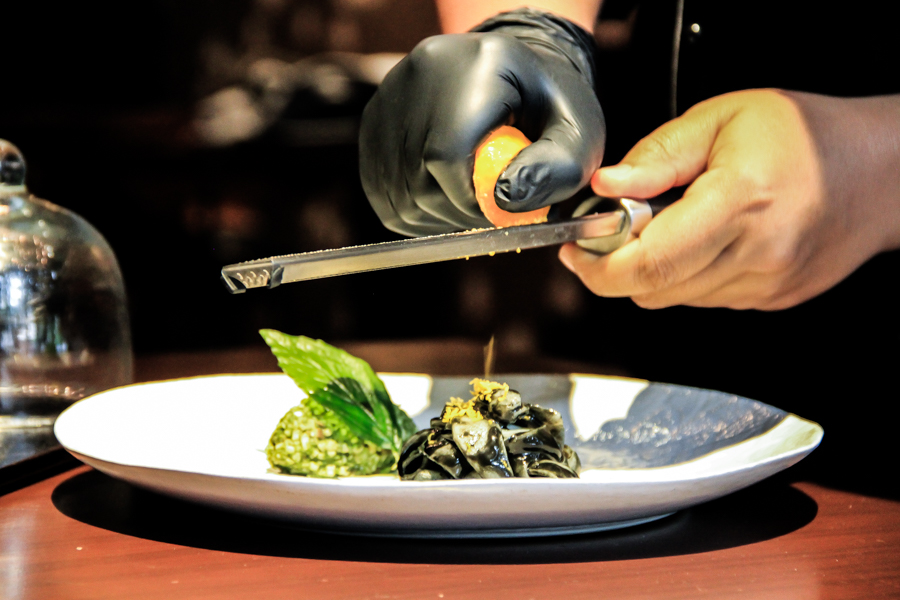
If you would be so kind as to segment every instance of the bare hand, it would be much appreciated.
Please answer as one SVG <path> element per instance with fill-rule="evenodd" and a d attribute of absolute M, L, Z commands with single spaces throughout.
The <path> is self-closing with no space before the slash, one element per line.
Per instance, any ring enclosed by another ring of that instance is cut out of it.
<path fill-rule="evenodd" d="M 639 142 L 618 165 L 598 170 L 591 182 L 595 192 L 602 196 L 650 198 L 676 186 L 689 185 L 683 198 L 660 213 L 636 239 L 606 257 L 592 255 L 569 243 L 560 250 L 560 258 L 596 295 L 611 297 L 630 297 L 645 309 L 678 305 L 773 310 L 794 306 L 830 288 L 875 254 L 900 246 L 900 100 L 896 97 L 849 99 L 767 90 L 753 90 L 719 96 L 699 104 Z"/>

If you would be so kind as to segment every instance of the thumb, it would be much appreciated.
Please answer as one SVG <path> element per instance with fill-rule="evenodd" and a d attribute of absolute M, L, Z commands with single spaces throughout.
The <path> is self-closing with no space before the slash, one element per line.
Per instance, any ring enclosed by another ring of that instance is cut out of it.
<path fill-rule="evenodd" d="M 586 185 L 596 164 L 582 166 L 577 153 L 553 140 L 544 138 L 522 150 L 499 177 L 495 189 L 495 196 L 497 204 L 501 209 L 514 212 L 531 211 L 569 198 Z"/>
<path fill-rule="evenodd" d="M 617 197 L 652 198 L 674 187 L 687 185 L 705 171 L 708 165 L 708 160 L 718 133 L 732 115 L 722 111 L 709 111 L 701 103 L 683 115 L 663 125 L 637 143 L 618 165 L 601 168 L 594 173 L 591 182 L 592 190 L 600 196 Z"/>
<path fill-rule="evenodd" d="M 531 211 L 570 198 L 588 183 L 593 173 L 602 162 L 606 138 L 606 128 L 603 113 L 593 89 L 578 80 L 566 94 L 559 93 L 550 98 L 550 105 L 546 107 L 547 112 L 542 118 L 545 122 L 539 139 L 519 153 L 500 176 L 495 187 L 495 200 L 501 209 L 513 212 Z"/>

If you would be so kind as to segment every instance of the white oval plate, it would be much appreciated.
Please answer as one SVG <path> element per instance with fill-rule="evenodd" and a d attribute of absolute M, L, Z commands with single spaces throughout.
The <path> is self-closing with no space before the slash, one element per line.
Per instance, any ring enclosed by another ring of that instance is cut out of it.
<path fill-rule="evenodd" d="M 799 461 L 819 444 L 823 434 L 821 426 L 753 400 L 708 390 L 589 375 L 513 375 L 501 377 L 522 394 L 524 401 L 552 407 L 564 414 L 568 441 L 581 455 L 583 466 L 580 480 L 523 479 L 410 482 L 389 476 L 318 479 L 271 473 L 263 449 L 280 418 L 304 396 L 284 374 L 210 376 L 133 385 L 106 391 L 77 402 L 63 413 L 54 425 L 57 438 L 70 453 L 104 473 L 164 494 L 254 515 L 288 520 L 307 529 L 352 532 L 356 534 L 426 537 L 532 536 L 605 530 L 644 523 L 753 484 Z M 426 375 L 382 374 L 391 396 L 424 428 L 450 395 L 466 396 L 466 378 L 432 378 Z"/>

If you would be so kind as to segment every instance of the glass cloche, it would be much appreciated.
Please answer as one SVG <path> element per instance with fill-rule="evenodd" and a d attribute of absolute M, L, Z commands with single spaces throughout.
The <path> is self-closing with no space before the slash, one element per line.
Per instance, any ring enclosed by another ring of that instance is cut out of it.
<path fill-rule="evenodd" d="M 25 163 L 18 148 L 0 139 L 0 427 L 50 426 L 63 408 L 84 396 L 133 381 L 133 358 L 126 295 L 118 263 L 109 245 L 97 230 L 81 217 L 66 209 L 30 195 L 25 185 Z"/>

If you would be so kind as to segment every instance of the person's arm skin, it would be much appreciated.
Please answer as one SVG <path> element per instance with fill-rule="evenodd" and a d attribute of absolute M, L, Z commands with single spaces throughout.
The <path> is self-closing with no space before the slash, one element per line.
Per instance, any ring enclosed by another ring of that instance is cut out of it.
<path fill-rule="evenodd" d="M 594 27 L 600 8 L 602 0 L 540 0 L 525 2 L 510 0 L 435 0 L 443 33 L 463 33 L 489 18 L 500 13 L 526 6 L 546 11 L 565 18 L 580 26 L 589 32 L 593 32 Z"/>
<path fill-rule="evenodd" d="M 600 169 L 592 180 L 593 190 L 601 196 L 649 198 L 672 187 L 690 184 L 683 198 L 660 213 L 636 239 L 606 257 L 594 256 L 569 243 L 561 248 L 560 260 L 596 294 L 608 297 L 630 297 L 645 309 L 677 305 L 773 310 L 794 306 L 831 288 L 875 254 L 900 247 L 900 95 L 852 99 L 770 90 L 750 90 L 719 96 L 699 104 L 639 142 L 618 165 Z"/>

